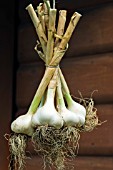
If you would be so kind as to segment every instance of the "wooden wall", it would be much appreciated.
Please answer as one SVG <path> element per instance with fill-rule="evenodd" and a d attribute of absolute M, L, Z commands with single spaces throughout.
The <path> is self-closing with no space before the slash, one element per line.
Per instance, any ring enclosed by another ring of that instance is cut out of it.
<path fill-rule="evenodd" d="M 85 134 L 81 134 L 79 156 L 75 159 L 74 163 L 77 170 L 95 170 L 93 169 L 102 170 L 113 170 L 113 134 L 112 136 L 113 128 L 113 63 L 113 2 L 106 0 L 78 1 L 74 7 L 75 1 L 59 1 L 58 8 L 68 8 L 68 12 L 71 13 L 75 10 L 75 6 L 83 15 L 76 29 L 70 42 L 70 46 L 68 51 L 61 64 L 61 67 L 63 71 L 71 91 L 74 96 L 79 96 L 78 91 L 81 91 L 84 97 L 89 97 L 94 90 L 98 90 L 99 91 L 94 93 L 94 97 L 99 117 L 102 121 L 107 120 L 107 122 L 90 133 Z M 34 45 L 35 47 L 37 37 L 35 31 L 28 15 L 24 8 L 29 4 L 30 0 L 26 1 L 20 1 L 19 8 L 19 14 L 20 24 L 18 30 L 18 55 L 19 67 L 17 73 L 17 81 L 16 102 L 18 109 L 18 114 L 24 112 L 29 105 L 38 86 L 44 72 L 44 68 L 43 64 L 36 54 L 34 50 Z M 31 148 L 32 158 L 30 161 L 28 159 L 27 170 L 41 169 L 41 160 L 34 155 L 34 152 Z M 37 3 L 37 1 L 33 1 L 34 7 Z"/>

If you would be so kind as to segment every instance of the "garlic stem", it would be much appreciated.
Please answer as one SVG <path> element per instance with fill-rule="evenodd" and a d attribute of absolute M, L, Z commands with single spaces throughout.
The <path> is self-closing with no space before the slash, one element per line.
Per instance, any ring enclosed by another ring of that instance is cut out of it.
<path fill-rule="evenodd" d="M 69 106 L 70 104 L 71 106 L 71 104 L 73 100 L 70 94 L 68 93 L 66 93 L 65 96 L 66 100 Z"/>
<path fill-rule="evenodd" d="M 47 43 L 46 58 L 46 64 L 49 65 L 53 56 L 53 54 L 54 50 L 53 52 L 54 46 L 54 36 L 55 28 L 56 16 L 57 10 L 55 9 L 50 9 L 49 14 L 49 18 L 48 33 L 48 39 Z"/>
<path fill-rule="evenodd" d="M 39 105 L 39 108 L 43 106 L 45 101 L 45 93 L 42 97 L 41 101 Z"/>
<path fill-rule="evenodd" d="M 49 0 L 44 0 L 44 17 L 45 25 L 47 28 L 48 30 L 49 18 L 49 14 L 50 8 L 50 4 Z"/>
<path fill-rule="evenodd" d="M 66 94 L 70 94 L 70 92 L 64 77 L 62 72 L 60 68 L 59 67 L 59 71 L 58 69 L 60 77 L 63 89 L 64 96 Z"/>
<path fill-rule="evenodd" d="M 45 4 L 47 9 L 46 8 L 46 13 L 48 9 L 48 13 L 50 9 L 50 4 L 49 0 L 43 0 Z"/>
<path fill-rule="evenodd" d="M 38 7 L 37 5 L 37 10 L 38 16 L 42 26 L 44 33 L 46 34 L 45 24 L 44 17 L 44 12 L 43 3 L 40 3 Z"/>
<path fill-rule="evenodd" d="M 32 112 L 33 115 L 36 111 L 38 107 L 42 97 L 45 91 L 45 90 L 47 87 L 56 69 L 57 68 L 47 68 L 44 75 L 38 88 L 35 95 L 29 108 L 28 112 Z"/>
<path fill-rule="evenodd" d="M 53 0 L 53 9 L 55 9 L 55 0 Z"/>
<path fill-rule="evenodd" d="M 66 20 L 67 11 L 65 10 L 60 10 L 59 13 L 59 17 L 57 29 L 57 36 L 58 36 L 55 41 L 55 46 L 56 48 L 59 46 L 61 39 L 60 41 L 59 37 L 62 39 L 64 32 Z"/>
<path fill-rule="evenodd" d="M 31 4 L 27 6 L 26 9 L 27 11 L 28 9 L 28 12 L 35 27 L 37 35 L 38 35 L 40 41 L 42 46 L 43 52 L 45 55 L 47 43 L 47 38 L 45 34 L 40 21 L 37 15 L 36 14 L 36 13 L 32 5 L 33 4 Z"/>
<path fill-rule="evenodd" d="M 76 12 L 72 15 L 72 16 L 66 31 L 59 46 L 60 49 L 65 49 L 67 44 L 70 39 L 70 37 L 71 37 L 74 30 L 77 25 L 77 24 L 79 20 L 82 15 Z"/>
<path fill-rule="evenodd" d="M 57 88 L 52 89 L 54 88 L 48 88 L 46 100 L 47 103 L 50 102 L 54 103 L 55 90 Z"/>
<path fill-rule="evenodd" d="M 58 79 L 58 83 L 57 90 L 58 98 L 57 96 L 58 100 L 58 105 L 63 108 L 64 106 L 65 108 L 65 104 L 62 92 L 61 88 L 61 84 L 60 79 Z"/>

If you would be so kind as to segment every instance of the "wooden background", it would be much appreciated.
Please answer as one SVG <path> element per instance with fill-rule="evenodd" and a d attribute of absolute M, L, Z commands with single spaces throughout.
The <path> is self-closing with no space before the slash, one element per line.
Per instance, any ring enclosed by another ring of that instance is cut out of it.
<path fill-rule="evenodd" d="M 12 117 L 12 113 L 13 107 L 12 109 L 13 93 L 13 71 L 14 51 L 14 27 L 14 7 L 14 0 L 12 0 L 11 3 L 6 1 L 0 1 L 0 170 L 7 170 L 8 168 L 8 160 L 7 158 L 9 154 L 8 149 L 7 142 L 4 137 L 5 132 L 6 133 L 10 133 L 10 124 Z"/>
<path fill-rule="evenodd" d="M 76 170 L 113 170 L 113 102 L 113 1 L 107 0 L 91 0 L 93 1 L 85 0 L 78 0 L 74 1 L 64 0 L 58 0 L 57 5 L 58 9 L 67 9 L 69 18 L 76 9 L 83 15 L 75 31 L 69 44 L 69 48 L 66 54 L 61 63 L 61 67 L 65 76 L 69 86 L 72 94 L 78 97 L 79 95 L 78 91 L 81 91 L 84 97 L 89 97 L 94 90 L 98 90 L 98 92 L 95 92 L 93 96 L 95 100 L 96 107 L 98 108 L 98 114 L 101 121 L 107 120 L 107 122 L 103 124 L 96 129 L 92 133 L 81 134 L 80 145 L 79 153 L 77 158 L 73 162 Z M 32 2 L 35 8 L 39 1 L 24 0 L 19 2 L 18 7 L 18 21 L 17 48 L 17 54 L 18 66 L 16 76 L 16 90 L 15 101 L 17 109 L 17 113 L 12 116 L 16 116 L 24 112 L 28 107 L 39 84 L 41 79 L 44 72 L 44 66 L 42 62 L 39 58 L 34 50 L 34 47 L 36 43 L 37 37 L 29 16 L 25 8 L 28 4 Z M 32 159 L 27 161 L 27 170 L 32 170 L 41 169 L 42 165 L 41 159 L 37 157 L 34 153 L 33 149 L 30 146 L 31 155 Z"/>

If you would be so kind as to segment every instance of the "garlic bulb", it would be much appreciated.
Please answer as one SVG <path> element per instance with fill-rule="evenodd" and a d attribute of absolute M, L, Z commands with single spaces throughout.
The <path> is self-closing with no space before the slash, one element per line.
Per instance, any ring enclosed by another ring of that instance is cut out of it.
<path fill-rule="evenodd" d="M 61 87 L 60 80 L 57 88 L 57 93 L 58 97 L 57 95 L 58 100 L 57 98 L 58 106 L 58 111 L 61 115 L 64 121 L 64 125 L 69 126 L 77 126 L 75 125 L 79 124 L 79 118 L 78 114 L 73 113 L 75 112 L 70 111 L 66 108 L 62 92 Z"/>
<path fill-rule="evenodd" d="M 85 122 L 86 111 L 85 107 L 78 103 L 74 101 L 70 95 L 71 94 L 65 94 L 65 97 L 68 105 L 68 109 L 73 112 L 76 113 L 79 117 L 79 121 L 80 125 L 83 125 Z"/>
<path fill-rule="evenodd" d="M 70 94 L 70 92 L 64 77 L 60 69 L 59 68 L 59 72 L 61 83 L 62 83 L 63 91 L 64 96 L 68 105 L 68 109 L 73 112 L 77 114 L 79 117 L 79 121 L 80 125 L 83 125 L 85 122 L 86 111 L 85 107 L 78 103 L 73 100 Z"/>
<path fill-rule="evenodd" d="M 16 133 L 20 133 L 28 135 L 28 136 L 32 136 L 32 135 L 34 131 L 33 127 L 31 126 L 31 122 L 32 114 L 31 113 L 27 113 L 27 114 L 19 116 L 17 119 L 12 122 L 11 126 L 11 130 Z"/>
<path fill-rule="evenodd" d="M 79 116 L 73 112 L 69 111 L 65 106 L 61 107 L 63 106 L 59 106 L 58 110 L 62 117 L 64 121 L 64 125 L 69 126 L 75 126 L 79 124 Z"/>
<path fill-rule="evenodd" d="M 46 100 L 44 106 L 41 106 L 43 107 L 37 109 L 36 113 L 33 115 L 32 120 L 32 126 L 35 127 L 39 125 L 44 125 L 53 126 L 58 129 L 60 129 L 63 125 L 63 120 L 61 116 L 56 110 L 54 104 L 55 89 L 49 88 L 48 88 Z"/>

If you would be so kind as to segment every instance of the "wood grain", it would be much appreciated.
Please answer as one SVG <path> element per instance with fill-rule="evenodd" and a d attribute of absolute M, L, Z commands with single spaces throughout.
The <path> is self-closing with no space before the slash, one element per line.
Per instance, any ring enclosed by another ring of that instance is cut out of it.
<path fill-rule="evenodd" d="M 113 168 L 113 158 L 111 157 L 76 157 L 76 159 L 74 161 L 70 162 L 73 166 L 74 168 L 74 170 L 96 170 L 94 169 L 99 170 L 112 170 Z M 27 170 L 34 170 L 38 169 L 42 170 L 43 168 L 43 164 L 41 159 L 37 157 L 32 157 L 32 159 L 27 161 Z M 71 167 L 69 168 L 71 169 L 73 168 Z M 48 170 L 48 169 L 49 168 L 45 169 Z M 52 170 L 54 170 L 53 167 Z M 68 168 L 70 167 L 66 167 Z"/>
<path fill-rule="evenodd" d="M 113 128 L 113 123 L 112 125 L 113 119 L 113 104 L 109 105 L 106 104 L 102 105 L 96 105 L 96 107 L 98 110 L 99 121 L 100 120 L 102 121 L 100 122 L 108 121 L 102 124 L 102 125 L 97 127 L 94 131 L 90 132 L 84 133 L 81 134 L 80 144 L 79 155 L 102 155 L 100 156 L 109 155 L 113 156 L 113 134 L 112 136 Z"/>
<path fill-rule="evenodd" d="M 79 57 L 75 59 L 69 58 L 71 59 L 64 59 L 62 62 L 61 67 L 65 76 L 67 82 L 69 86 L 72 95 L 80 97 L 77 90 L 81 91 L 82 95 L 85 97 L 90 97 L 92 92 L 95 90 L 98 90 L 98 94 L 96 91 L 94 95 L 93 95 L 96 102 L 97 103 L 105 103 L 112 102 L 113 100 L 113 53 L 108 53 L 108 54 L 89 56 L 88 56 L 81 58 Z M 30 103 L 42 77 L 44 72 L 44 68 L 42 63 L 37 63 L 21 65 L 18 71 L 17 76 L 17 97 L 16 102 L 18 107 L 27 107 Z"/>
<path fill-rule="evenodd" d="M 76 4 L 74 0 L 71 1 L 67 0 L 62 0 L 61 2 L 59 1 L 58 5 L 57 3 L 58 9 L 65 8 L 72 11 L 72 10 L 79 9 L 79 10 L 82 9 L 86 9 L 92 7 L 94 8 L 95 7 L 98 5 L 101 5 L 105 3 L 109 3 L 113 1 L 111 0 L 91 0 L 93 1 L 85 0 L 86 1 L 80 0 L 76 0 Z"/>
<path fill-rule="evenodd" d="M 65 57 L 70 57 L 83 56 L 88 54 L 94 54 L 113 51 L 112 50 L 113 46 L 113 40 L 112 36 L 113 32 L 113 3 L 107 5 L 96 8 L 88 11 L 84 13 L 80 21 L 75 30 L 69 43 L 69 48 L 66 53 Z M 19 33 L 18 52 L 18 59 L 20 63 L 23 62 L 37 61 L 38 60 L 38 56 L 34 50 L 34 45 L 35 47 L 37 37 L 35 31 L 32 24 L 29 25 L 25 25 L 19 29 Z"/>
<path fill-rule="evenodd" d="M 30 26 L 20 28 L 18 34 L 18 58 L 19 62 L 23 62 L 28 61 L 30 62 L 34 60 L 34 61 L 38 61 L 40 60 L 38 55 L 37 53 L 34 49 L 35 45 L 36 47 L 37 35 L 35 29 L 32 24 L 31 26 L 30 24 Z"/>
<path fill-rule="evenodd" d="M 113 16 L 113 3 L 93 9 L 89 11 L 85 14 L 83 15 L 79 24 L 70 42 L 70 47 L 68 51 L 68 56 L 73 56 L 80 55 L 93 54 L 102 53 L 110 51 L 112 51 L 113 43 L 112 35 L 113 33 L 113 22 L 112 24 Z M 105 14 L 105 18 L 104 16 Z"/>
<path fill-rule="evenodd" d="M 105 155 L 112 156 L 113 154 L 113 134 L 112 136 L 113 128 L 113 104 L 108 104 L 104 105 L 96 105 L 96 107 L 98 110 L 99 121 L 100 119 L 102 123 L 103 122 L 106 120 L 107 120 L 107 122 L 102 124 L 102 125 L 97 127 L 94 131 L 85 133 L 81 133 L 81 137 L 79 143 L 79 150 L 78 155 L 94 155 L 107 156 Z M 31 151 L 30 152 L 30 153 L 35 154 L 34 148 L 33 147 L 30 141 L 29 140 L 27 150 Z M 27 109 L 19 109 L 16 115 L 17 116 L 24 114 L 25 114 Z"/>

